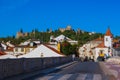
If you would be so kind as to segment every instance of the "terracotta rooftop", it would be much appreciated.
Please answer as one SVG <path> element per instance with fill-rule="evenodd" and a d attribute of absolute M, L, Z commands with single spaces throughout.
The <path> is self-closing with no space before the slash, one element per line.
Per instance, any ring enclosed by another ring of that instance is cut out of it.
<path fill-rule="evenodd" d="M 98 48 L 106 48 L 104 44 L 104 42 L 103 42 L 96 47 Z"/>
<path fill-rule="evenodd" d="M 119 40 L 115 39 L 113 39 L 113 42 L 119 42 Z"/>
<path fill-rule="evenodd" d="M 3 55 L 4 55 L 7 54 L 2 51 L 0 51 L 0 56 Z"/>
<path fill-rule="evenodd" d="M 53 48 L 45 44 L 44 45 L 55 52 L 59 54 L 64 55 L 64 54 Z"/>
<path fill-rule="evenodd" d="M 107 36 L 111 36 L 112 37 L 113 36 L 110 30 L 110 28 L 107 29 L 109 30 L 107 30 L 105 35 Z"/>
<path fill-rule="evenodd" d="M 104 38 L 102 37 L 98 37 L 100 38 L 95 39 L 95 41 L 104 41 Z"/>

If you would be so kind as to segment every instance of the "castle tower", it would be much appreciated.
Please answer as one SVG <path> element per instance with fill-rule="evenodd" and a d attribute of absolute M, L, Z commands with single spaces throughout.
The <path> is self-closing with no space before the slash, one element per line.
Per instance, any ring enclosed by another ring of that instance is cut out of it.
<path fill-rule="evenodd" d="M 66 30 L 72 30 L 71 26 L 69 24 L 66 28 Z"/>
<path fill-rule="evenodd" d="M 23 37 L 23 33 L 21 32 L 17 32 L 16 37 L 17 39 L 21 37 Z"/>

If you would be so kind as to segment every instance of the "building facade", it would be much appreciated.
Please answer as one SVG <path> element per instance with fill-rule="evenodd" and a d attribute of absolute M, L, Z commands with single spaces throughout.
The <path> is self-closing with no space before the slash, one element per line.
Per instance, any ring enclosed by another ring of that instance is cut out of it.
<path fill-rule="evenodd" d="M 82 56 L 80 55 L 84 56 L 83 55 L 86 56 L 90 57 L 90 51 L 92 51 L 95 61 L 96 60 L 101 52 L 105 54 L 103 55 L 109 54 L 107 55 L 112 56 L 112 53 L 114 42 L 115 41 L 117 40 L 113 39 L 113 36 L 110 30 L 110 28 L 108 28 L 104 36 L 105 37 L 100 37 L 94 40 L 90 41 L 82 46 L 82 47 L 79 48 L 79 56 Z"/>

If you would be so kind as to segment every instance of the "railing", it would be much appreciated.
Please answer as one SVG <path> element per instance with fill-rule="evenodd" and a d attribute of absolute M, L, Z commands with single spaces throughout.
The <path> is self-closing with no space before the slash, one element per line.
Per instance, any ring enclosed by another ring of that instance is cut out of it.
<path fill-rule="evenodd" d="M 120 48 L 113 48 L 112 50 L 113 56 L 120 56 Z"/>

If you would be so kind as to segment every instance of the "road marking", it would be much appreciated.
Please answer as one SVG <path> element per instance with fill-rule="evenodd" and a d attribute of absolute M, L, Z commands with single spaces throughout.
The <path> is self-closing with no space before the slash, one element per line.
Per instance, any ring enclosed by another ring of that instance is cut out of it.
<path fill-rule="evenodd" d="M 49 79 L 50 80 L 57 80 L 65 75 L 59 74 L 55 75 L 52 76 L 55 76 Z"/>
<path fill-rule="evenodd" d="M 53 77 L 55 76 L 45 76 L 40 78 L 34 79 L 37 80 L 48 80 Z"/>
<path fill-rule="evenodd" d="M 93 74 L 87 73 L 89 74 L 85 73 L 86 74 L 82 73 L 78 73 L 74 74 L 67 74 L 63 75 L 65 74 L 61 74 L 55 75 L 57 74 L 44 76 L 43 77 L 35 79 L 36 80 L 102 80 L 102 76 L 99 74 Z"/>
<path fill-rule="evenodd" d="M 79 73 L 75 73 L 77 74 L 73 74 L 66 80 L 76 80 L 76 79 L 79 75 Z"/>
<path fill-rule="evenodd" d="M 102 80 L 102 76 L 99 74 L 94 74 L 93 80 Z"/>
<path fill-rule="evenodd" d="M 71 76 L 74 74 L 67 74 L 62 77 L 57 80 L 66 80 Z"/>
<path fill-rule="evenodd" d="M 79 74 L 79 76 L 75 79 L 78 80 L 85 80 L 86 76 L 88 75 L 86 74 Z"/>

